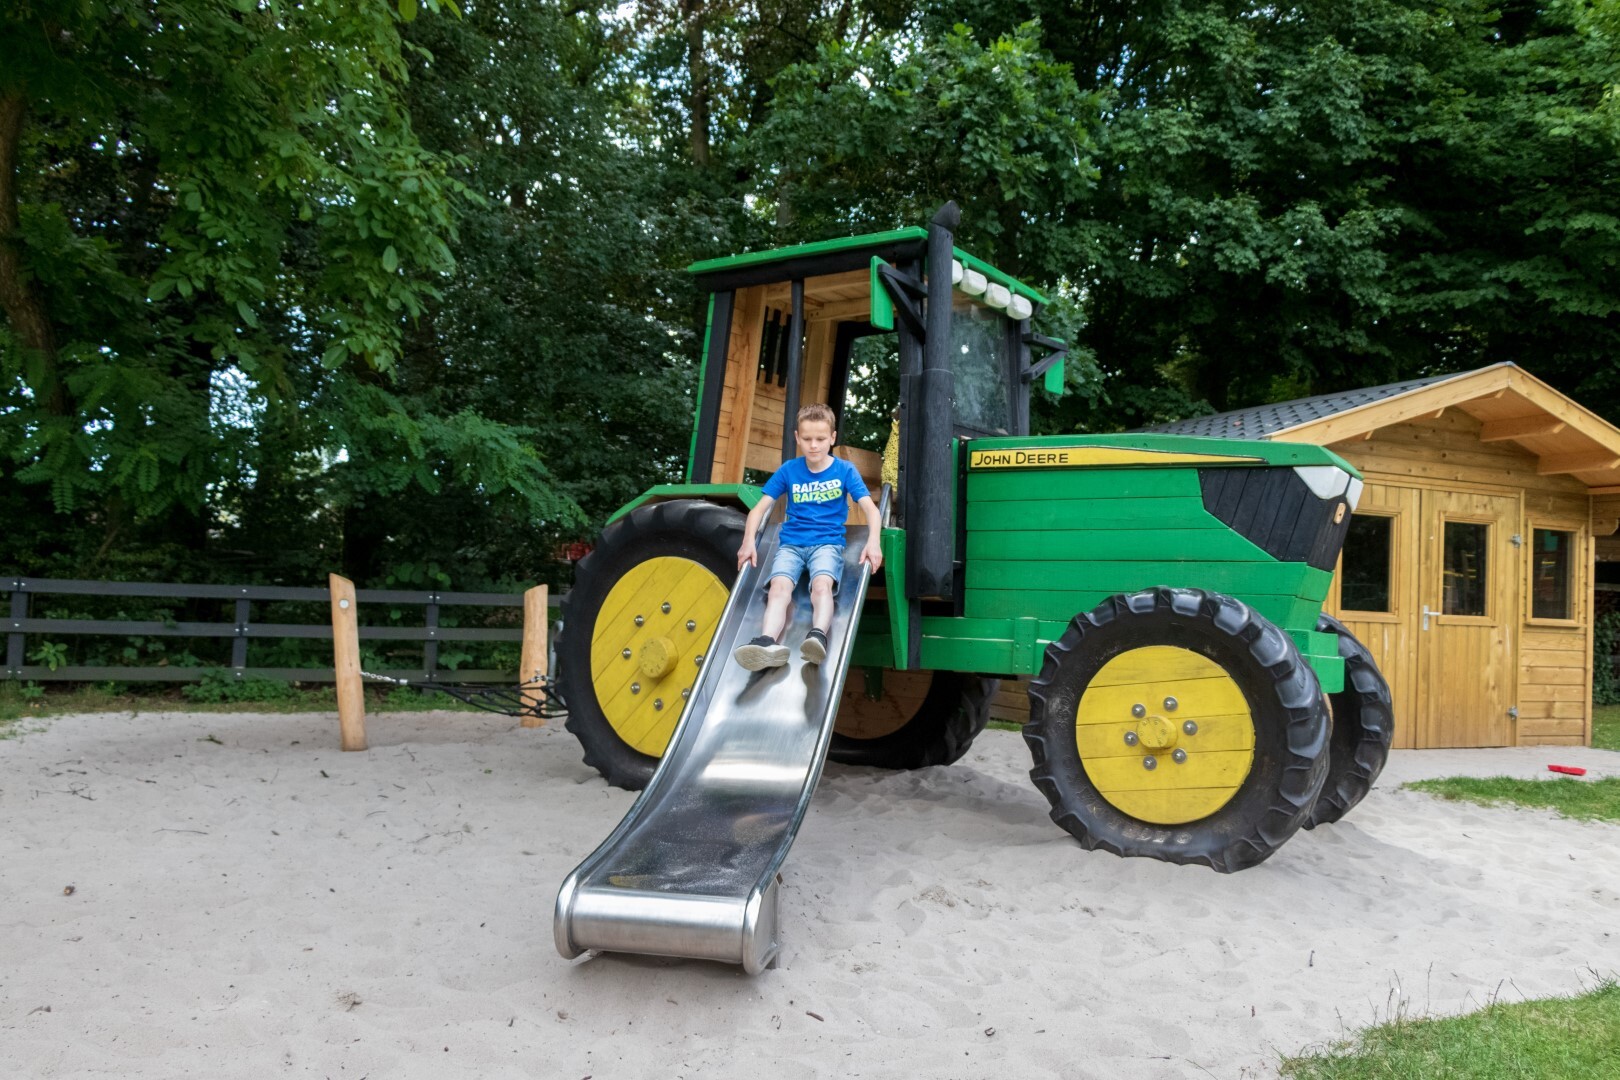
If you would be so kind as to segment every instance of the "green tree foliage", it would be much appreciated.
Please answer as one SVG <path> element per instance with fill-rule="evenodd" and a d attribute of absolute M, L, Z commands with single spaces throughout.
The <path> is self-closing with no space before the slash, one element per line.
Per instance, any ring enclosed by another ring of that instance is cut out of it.
<path fill-rule="evenodd" d="M 1470 0 L 1445 6 L 1387 0 L 1276 6 L 1183 0 L 1122 5 L 963 2 L 931 8 L 929 26 L 966 20 L 984 35 L 1035 16 L 1043 23 L 1046 47 L 1106 100 L 1096 194 L 1070 216 L 1045 272 L 1079 284 L 1086 318 L 1081 338 L 1106 372 L 1109 403 L 1091 422 L 1102 428 L 1168 419 L 1201 406 L 1222 409 L 1514 359 L 1608 416 L 1620 416 L 1620 388 L 1612 361 L 1620 344 L 1620 232 L 1612 97 L 1618 57 L 1613 27 L 1583 5 Z"/>
<path fill-rule="evenodd" d="M 1317 0 L 1282 6 L 1219 0 L 926 0 L 639 0 L 634 5 L 470 2 L 418 19 L 412 1 L 289 6 L 264 0 L 17 0 L 0 17 L 0 566 L 95 576 L 303 578 L 338 565 L 364 583 L 479 585 L 559 576 L 550 556 L 650 483 L 680 477 L 690 429 L 703 307 L 680 268 L 696 258 L 923 221 L 947 197 L 963 207 L 962 243 L 1054 296 L 1041 329 L 1071 341 L 1070 395 L 1034 404 L 1039 430 L 1106 430 L 1513 359 L 1611 419 L 1620 419 L 1620 6 L 1613 0 Z M 868 441 L 882 441 L 886 416 L 852 417 Z M 868 389 L 881 398 L 885 359 L 873 353 Z"/>
<path fill-rule="evenodd" d="M 573 508 L 550 494 L 539 458 L 510 432 L 466 410 L 434 412 L 389 391 L 404 332 L 453 271 L 454 214 L 467 198 L 448 155 L 424 149 L 413 132 L 402 91 L 408 74 L 397 14 L 385 5 L 273 5 L 246 1 L 95 0 L 40 5 L 25 0 L 0 17 L 8 57 L 0 69 L 0 308 L 0 476 L 7 508 L 67 541 L 69 570 L 123 546 L 203 548 L 209 537 L 251 519 L 262 529 L 244 540 L 271 565 L 286 559 L 289 540 L 306 544 L 304 564 L 321 544 L 311 522 L 358 506 L 359 492 L 428 491 L 470 476 L 491 500 L 515 497 L 530 518 L 566 517 Z M 6 553 L 26 565 L 26 548 Z"/>

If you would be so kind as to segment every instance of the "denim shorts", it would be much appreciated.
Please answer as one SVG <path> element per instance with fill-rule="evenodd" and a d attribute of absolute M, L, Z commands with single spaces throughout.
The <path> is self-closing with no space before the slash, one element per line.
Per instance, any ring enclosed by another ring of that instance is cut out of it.
<path fill-rule="evenodd" d="M 844 550 L 841 544 L 825 544 L 811 546 L 783 545 L 778 548 L 774 556 L 766 583 L 767 588 L 771 580 L 780 577 L 788 579 L 795 587 L 807 568 L 812 579 L 817 576 L 827 576 L 831 578 L 833 591 L 836 596 L 843 569 Z"/>

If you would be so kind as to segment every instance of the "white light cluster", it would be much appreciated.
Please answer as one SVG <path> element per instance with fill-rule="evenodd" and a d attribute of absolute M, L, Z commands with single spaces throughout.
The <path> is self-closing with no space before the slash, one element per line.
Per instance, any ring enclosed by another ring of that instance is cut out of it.
<path fill-rule="evenodd" d="M 952 260 L 952 284 L 968 296 L 980 297 L 987 306 L 1006 312 L 1014 321 L 1021 321 L 1033 315 L 1033 305 L 1030 300 L 1013 292 L 1002 284 L 990 282 L 984 273 L 963 265 L 960 260 Z"/>

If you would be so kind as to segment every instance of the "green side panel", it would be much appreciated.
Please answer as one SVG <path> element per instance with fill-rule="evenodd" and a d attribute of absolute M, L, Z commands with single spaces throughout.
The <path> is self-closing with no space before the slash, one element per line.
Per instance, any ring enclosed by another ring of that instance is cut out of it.
<path fill-rule="evenodd" d="M 1044 374 L 1043 388 L 1049 393 L 1056 395 L 1061 395 L 1065 389 L 1064 367 L 1065 359 L 1058 359 Z"/>
<path fill-rule="evenodd" d="M 970 508 L 977 502 L 1034 502 L 1054 500 L 1086 500 L 1184 498 L 1195 499 L 1202 510 L 1202 495 L 1196 468 L 1176 468 L 1098 469 L 990 470 L 969 471 L 967 492 Z M 973 440 L 972 449 L 980 449 L 980 442 L 990 440 Z"/>
<path fill-rule="evenodd" d="M 1063 566 L 1078 561 L 1097 563 L 1128 561 L 1160 561 L 1178 563 L 1239 562 L 1247 563 L 1274 562 L 1269 555 L 1245 538 L 1227 529 L 1194 529 L 1051 530 L 1024 532 L 968 531 L 966 551 L 969 586 L 983 582 L 980 561 L 1037 561 L 1052 565 L 1054 576 L 1061 574 Z"/>
<path fill-rule="evenodd" d="M 901 229 L 804 244 L 766 251 L 740 254 L 695 262 L 688 267 L 688 272 L 695 274 L 759 265 L 767 263 L 910 240 L 927 240 L 927 230 L 920 227 L 909 227 Z"/>
<path fill-rule="evenodd" d="M 989 280 L 1004 285 L 1011 291 L 1022 295 L 1039 305 L 1046 305 L 1049 301 L 1043 294 L 982 260 L 963 251 L 959 248 L 953 248 L 954 257 L 964 265 L 982 272 Z"/>
<path fill-rule="evenodd" d="M 1298 592 L 1301 597 L 1315 602 L 1318 606 L 1326 600 L 1332 581 L 1332 572 L 1306 566 L 1301 568 L 1303 572 L 1302 584 Z M 1311 621 L 1312 628 L 1315 622 L 1314 617 Z"/>
<path fill-rule="evenodd" d="M 891 668 L 893 664 L 893 645 L 885 625 L 880 632 L 869 632 L 863 623 L 852 644 L 850 666 L 854 668 L 865 667 Z"/>
<path fill-rule="evenodd" d="M 649 489 L 636 499 L 620 508 L 608 519 L 610 523 L 646 503 L 688 498 L 717 502 L 737 502 L 750 511 L 759 501 L 762 496 L 761 489 L 752 485 L 706 484 L 680 484 L 676 485 L 659 485 Z"/>
<path fill-rule="evenodd" d="M 1312 630 L 1290 630 L 1289 633 L 1299 651 L 1315 672 L 1324 693 L 1337 693 L 1343 689 L 1344 671 L 1342 660 L 1338 652 L 1337 636 L 1330 633 L 1318 633 Z"/>
<path fill-rule="evenodd" d="M 689 444 L 688 465 L 686 472 L 686 481 L 690 484 L 693 480 L 695 465 L 695 452 L 699 425 L 701 421 L 701 401 L 705 384 L 707 363 L 709 359 L 715 301 L 715 297 L 712 293 L 709 298 L 708 309 L 697 384 L 696 398 L 698 403 L 694 411 L 692 436 Z"/>
<path fill-rule="evenodd" d="M 1033 595 L 1049 589 L 1110 595 L 1160 586 L 1194 587 L 1233 595 L 1242 598 L 1249 594 L 1273 595 L 1299 595 L 1304 570 L 1310 569 L 1299 563 L 1173 562 L 1136 561 L 1043 563 L 985 559 L 969 564 L 968 590 L 1022 590 Z"/>
<path fill-rule="evenodd" d="M 870 264 L 870 324 L 881 330 L 893 331 L 895 327 L 895 315 L 893 301 L 886 287 L 882 285 L 879 276 L 879 268 L 885 262 L 874 255 Z"/>
<path fill-rule="evenodd" d="M 1000 437 L 978 439 L 973 442 L 973 450 L 1038 449 L 1056 447 L 1105 447 L 1174 453 L 1189 453 L 1259 458 L 1261 465 L 1292 467 L 1318 465 L 1338 466 L 1357 478 L 1361 475 L 1347 461 L 1328 449 L 1310 444 L 1212 438 L 1148 433 L 1142 434 Z M 1146 465 L 1129 467 L 1135 469 L 1170 469 L 1196 471 L 1182 463 L 1162 466 Z M 1035 469 L 1034 473 L 1047 476 L 1062 475 L 1077 469 Z M 1119 466 L 1080 467 L 1078 471 L 1113 470 Z"/>
<path fill-rule="evenodd" d="M 1199 496 L 1136 499 L 1129 501 L 1059 498 L 1051 498 L 1025 502 L 1003 501 L 970 501 L 967 510 L 968 533 L 1004 531 L 1021 534 L 1047 530 L 1071 531 L 1212 530 L 1230 531 L 1228 526 L 1206 511 Z"/>
<path fill-rule="evenodd" d="M 907 643 L 909 639 L 909 609 L 902 585 L 905 579 L 906 539 L 904 530 L 885 527 L 880 533 L 880 547 L 883 552 L 889 622 L 889 632 L 891 640 L 890 665 L 896 670 L 905 670 L 907 665 Z"/>
<path fill-rule="evenodd" d="M 1134 592 L 1152 585 L 1144 584 L 1134 589 L 1079 591 L 984 589 L 967 589 L 965 596 L 965 610 L 968 617 L 983 619 L 1039 618 L 1043 621 L 1060 621 L 1065 624 L 1076 615 L 1090 610 L 1117 592 Z M 1314 626 L 1320 605 L 1292 595 L 1273 595 L 1249 593 L 1237 597 L 1281 628 Z M 1182 581 L 1174 583 L 1158 582 L 1152 584 L 1174 584 L 1180 587 L 1197 587 L 1194 582 Z"/>

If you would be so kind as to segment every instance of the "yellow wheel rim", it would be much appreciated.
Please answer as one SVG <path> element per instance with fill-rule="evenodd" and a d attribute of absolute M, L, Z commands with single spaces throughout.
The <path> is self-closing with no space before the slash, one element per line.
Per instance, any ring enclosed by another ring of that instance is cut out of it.
<path fill-rule="evenodd" d="M 615 583 L 597 614 L 590 649 L 593 683 L 599 705 L 607 721 L 624 742 L 643 754 L 660 757 L 667 747 L 725 606 L 730 591 L 711 570 L 688 558 L 654 557 L 636 565 Z"/>
<path fill-rule="evenodd" d="M 1208 816 L 1227 804 L 1247 779 L 1254 759 L 1255 727 L 1246 697 L 1227 671 L 1215 661 L 1186 649 L 1170 646 L 1152 646 L 1127 651 L 1107 662 L 1090 683 L 1077 706 L 1076 743 L 1086 775 L 1104 798 L 1119 810 L 1142 821 L 1162 825 L 1184 824 Z"/>

